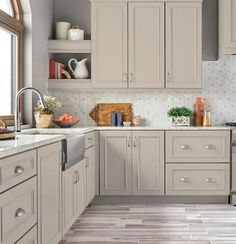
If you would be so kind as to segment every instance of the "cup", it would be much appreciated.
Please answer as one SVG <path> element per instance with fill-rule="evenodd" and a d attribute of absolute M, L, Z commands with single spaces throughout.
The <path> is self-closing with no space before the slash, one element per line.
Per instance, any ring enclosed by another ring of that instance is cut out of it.
<path fill-rule="evenodd" d="M 80 27 L 77 26 L 72 26 L 72 28 L 68 30 L 68 40 L 84 40 L 84 30 L 78 28 Z"/>
<path fill-rule="evenodd" d="M 68 31 L 71 27 L 71 23 L 67 22 L 57 22 L 56 25 L 56 39 L 59 40 L 67 40 L 68 38 Z"/>

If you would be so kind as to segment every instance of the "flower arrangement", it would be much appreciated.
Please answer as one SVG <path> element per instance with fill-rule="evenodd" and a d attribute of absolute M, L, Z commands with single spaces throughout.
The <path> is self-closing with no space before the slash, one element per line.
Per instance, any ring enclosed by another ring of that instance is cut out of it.
<path fill-rule="evenodd" d="M 44 99 L 46 107 L 44 109 L 42 105 L 39 100 L 35 108 L 34 107 L 34 111 L 35 113 L 46 114 L 52 114 L 62 106 L 62 102 L 58 98 L 51 96 L 44 95 Z"/>

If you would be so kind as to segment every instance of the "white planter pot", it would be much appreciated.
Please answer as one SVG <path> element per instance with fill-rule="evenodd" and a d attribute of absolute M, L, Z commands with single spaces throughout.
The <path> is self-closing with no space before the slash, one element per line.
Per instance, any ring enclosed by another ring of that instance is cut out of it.
<path fill-rule="evenodd" d="M 182 117 L 171 117 L 172 125 L 173 126 L 190 126 L 190 117 L 180 116 Z"/>

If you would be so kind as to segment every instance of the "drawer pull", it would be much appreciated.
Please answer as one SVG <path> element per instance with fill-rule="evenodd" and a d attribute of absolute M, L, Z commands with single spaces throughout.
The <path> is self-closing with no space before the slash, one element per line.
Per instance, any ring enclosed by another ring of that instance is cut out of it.
<path fill-rule="evenodd" d="M 215 146 L 213 145 L 205 145 L 205 149 L 215 149 Z"/>
<path fill-rule="evenodd" d="M 93 141 L 92 138 L 88 138 L 88 142 L 91 143 Z"/>
<path fill-rule="evenodd" d="M 18 175 L 22 174 L 24 172 L 24 168 L 20 166 L 16 166 L 15 170 L 15 174 Z"/>
<path fill-rule="evenodd" d="M 16 211 L 15 216 L 16 218 L 21 217 L 25 214 L 25 210 L 21 208 L 18 208 Z"/>
<path fill-rule="evenodd" d="M 184 177 L 180 179 L 180 181 L 186 183 L 187 182 L 191 182 L 191 180 L 189 178 L 185 177 Z"/>
<path fill-rule="evenodd" d="M 206 177 L 205 182 L 212 183 L 216 182 L 215 181 L 215 179 L 213 178 L 207 178 Z"/>
<path fill-rule="evenodd" d="M 190 145 L 181 145 L 180 148 L 183 149 L 190 149 L 191 148 Z"/>

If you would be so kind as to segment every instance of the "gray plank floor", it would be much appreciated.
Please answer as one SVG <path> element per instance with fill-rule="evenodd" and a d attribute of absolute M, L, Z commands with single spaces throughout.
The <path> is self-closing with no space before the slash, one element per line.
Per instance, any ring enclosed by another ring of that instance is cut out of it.
<path fill-rule="evenodd" d="M 78 243 L 87 244 L 91 243 L 102 244 L 168 244 L 236 244 L 236 207 L 224 204 L 194 204 L 142 205 L 131 204 L 127 205 L 124 204 L 120 205 L 94 205 L 90 208 L 87 208 L 82 215 L 74 224 L 59 244 L 74 244 Z"/>

